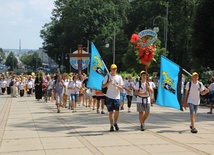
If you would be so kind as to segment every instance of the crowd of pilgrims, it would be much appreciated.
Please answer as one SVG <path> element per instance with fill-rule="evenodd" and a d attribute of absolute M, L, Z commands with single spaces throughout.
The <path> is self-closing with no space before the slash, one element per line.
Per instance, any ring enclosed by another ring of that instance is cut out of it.
<path fill-rule="evenodd" d="M 0 94 L 3 95 L 11 95 L 11 97 L 21 97 L 26 96 L 28 97 L 35 96 L 36 101 L 43 100 L 46 94 L 47 99 L 52 102 L 56 102 L 57 108 L 57 113 L 61 112 L 60 111 L 60 107 L 65 108 L 72 110 L 72 112 L 76 112 L 76 108 L 77 104 L 87 107 L 91 108 L 92 110 L 96 109 L 97 113 L 104 114 L 105 94 L 99 90 L 87 89 L 88 76 L 84 73 L 80 75 L 72 73 L 65 73 L 61 74 L 59 73 L 47 75 L 41 72 L 36 73 L 38 74 L 33 73 L 29 75 L 27 74 L 18 75 L 5 73 L 1 73 L 0 78 L 0 87 L 1 85 Z M 121 110 L 124 110 L 124 103 L 127 98 L 127 108 L 129 113 L 130 111 L 132 99 L 134 95 L 134 86 L 138 80 L 134 81 L 131 76 L 126 78 L 122 77 L 124 81 L 123 91 L 121 91 Z M 61 89 L 55 85 L 58 80 L 63 82 L 62 91 L 56 89 Z M 56 97 L 56 92 L 60 92 L 62 96 L 59 96 L 59 101 Z M 151 81 L 151 85 L 155 90 L 156 86 L 155 83 Z"/>

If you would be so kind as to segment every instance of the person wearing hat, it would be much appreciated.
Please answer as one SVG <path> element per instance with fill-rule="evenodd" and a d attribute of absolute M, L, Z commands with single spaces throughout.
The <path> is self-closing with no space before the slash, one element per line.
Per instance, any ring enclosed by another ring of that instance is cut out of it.
<path fill-rule="evenodd" d="M 147 72 L 143 70 L 143 71 L 140 72 L 140 78 L 139 82 L 136 83 L 135 89 L 135 93 L 137 96 L 137 110 L 139 113 L 140 130 L 143 131 L 145 130 L 145 122 L 148 117 L 150 113 L 150 108 L 151 102 L 150 98 L 151 98 L 150 94 L 154 93 L 153 92 L 152 88 L 150 87 L 148 82 L 147 81 Z"/>
<path fill-rule="evenodd" d="M 115 127 L 115 131 L 116 129 L 118 132 L 119 128 L 117 122 L 117 121 L 119 117 L 120 99 L 120 92 L 123 88 L 124 83 L 123 82 L 122 77 L 119 75 L 117 75 L 117 66 L 114 64 L 112 64 L 110 68 L 111 69 L 111 73 L 105 76 L 105 77 L 102 84 L 102 88 L 108 88 L 106 94 L 106 103 L 107 109 L 109 113 L 110 131 L 114 131 L 114 126 Z"/>
<path fill-rule="evenodd" d="M 150 76 L 148 79 L 148 81 L 149 85 L 152 90 L 152 93 L 150 94 L 151 100 L 151 106 L 152 106 L 155 100 L 154 97 L 154 90 L 156 87 L 155 83 L 153 82 L 153 78 Z"/>
<path fill-rule="evenodd" d="M 198 132 L 195 127 L 196 114 L 197 114 L 198 107 L 200 103 L 200 95 L 204 95 L 208 93 L 209 91 L 209 89 L 208 89 L 204 86 L 202 82 L 198 81 L 199 77 L 199 74 L 197 72 L 193 72 L 191 76 L 191 81 L 187 82 L 186 86 L 185 87 L 185 93 L 184 97 L 183 102 L 184 109 L 187 109 L 187 103 L 190 111 L 190 128 L 192 133 L 196 133 Z"/>

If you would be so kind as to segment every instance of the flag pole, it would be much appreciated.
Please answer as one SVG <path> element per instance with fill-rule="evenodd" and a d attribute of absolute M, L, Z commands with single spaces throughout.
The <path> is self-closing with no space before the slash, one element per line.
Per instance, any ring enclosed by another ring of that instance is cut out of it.
<path fill-rule="evenodd" d="M 190 76 L 192 76 L 189 72 L 182 68 L 182 70 Z"/>
<path fill-rule="evenodd" d="M 101 59 L 104 66 L 108 74 L 109 74 L 109 71 L 105 64 L 103 60 Z"/>

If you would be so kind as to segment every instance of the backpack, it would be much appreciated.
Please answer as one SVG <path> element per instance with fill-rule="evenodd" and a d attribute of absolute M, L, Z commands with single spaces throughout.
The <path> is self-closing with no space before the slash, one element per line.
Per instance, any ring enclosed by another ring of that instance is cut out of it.
<path fill-rule="evenodd" d="M 107 92 L 108 87 L 104 87 L 106 88 L 102 88 L 102 93 L 106 94 Z M 109 82 L 109 74 L 107 74 L 107 82 L 105 84 Z"/>

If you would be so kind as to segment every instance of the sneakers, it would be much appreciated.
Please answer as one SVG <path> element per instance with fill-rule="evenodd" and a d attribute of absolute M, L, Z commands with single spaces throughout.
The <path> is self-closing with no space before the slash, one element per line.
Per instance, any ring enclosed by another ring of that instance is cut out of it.
<path fill-rule="evenodd" d="M 57 109 L 57 113 L 60 113 L 60 111 L 61 110 Z"/>
<path fill-rule="evenodd" d="M 114 127 L 112 125 L 110 128 L 110 132 L 114 131 Z"/>
<path fill-rule="evenodd" d="M 117 132 L 119 129 L 118 125 L 115 123 L 113 127 L 112 125 L 110 128 L 110 132 L 114 131 L 114 127 Z"/>
<path fill-rule="evenodd" d="M 145 125 L 143 124 L 141 124 L 140 129 L 142 131 L 146 130 L 145 129 Z"/>
<path fill-rule="evenodd" d="M 101 111 L 101 114 L 105 114 L 105 112 L 103 111 Z"/>
<path fill-rule="evenodd" d="M 100 112 L 98 109 L 97 111 L 98 115 Z"/>
<path fill-rule="evenodd" d="M 119 130 L 119 128 L 117 124 L 115 122 L 114 126 L 117 131 Z"/>
<path fill-rule="evenodd" d="M 212 112 L 207 112 L 207 114 L 212 114 Z"/>
<path fill-rule="evenodd" d="M 197 133 L 198 131 L 197 132 L 196 128 L 192 128 L 191 131 L 191 133 Z"/>
<path fill-rule="evenodd" d="M 124 108 L 122 106 L 120 110 L 124 110 Z"/>

